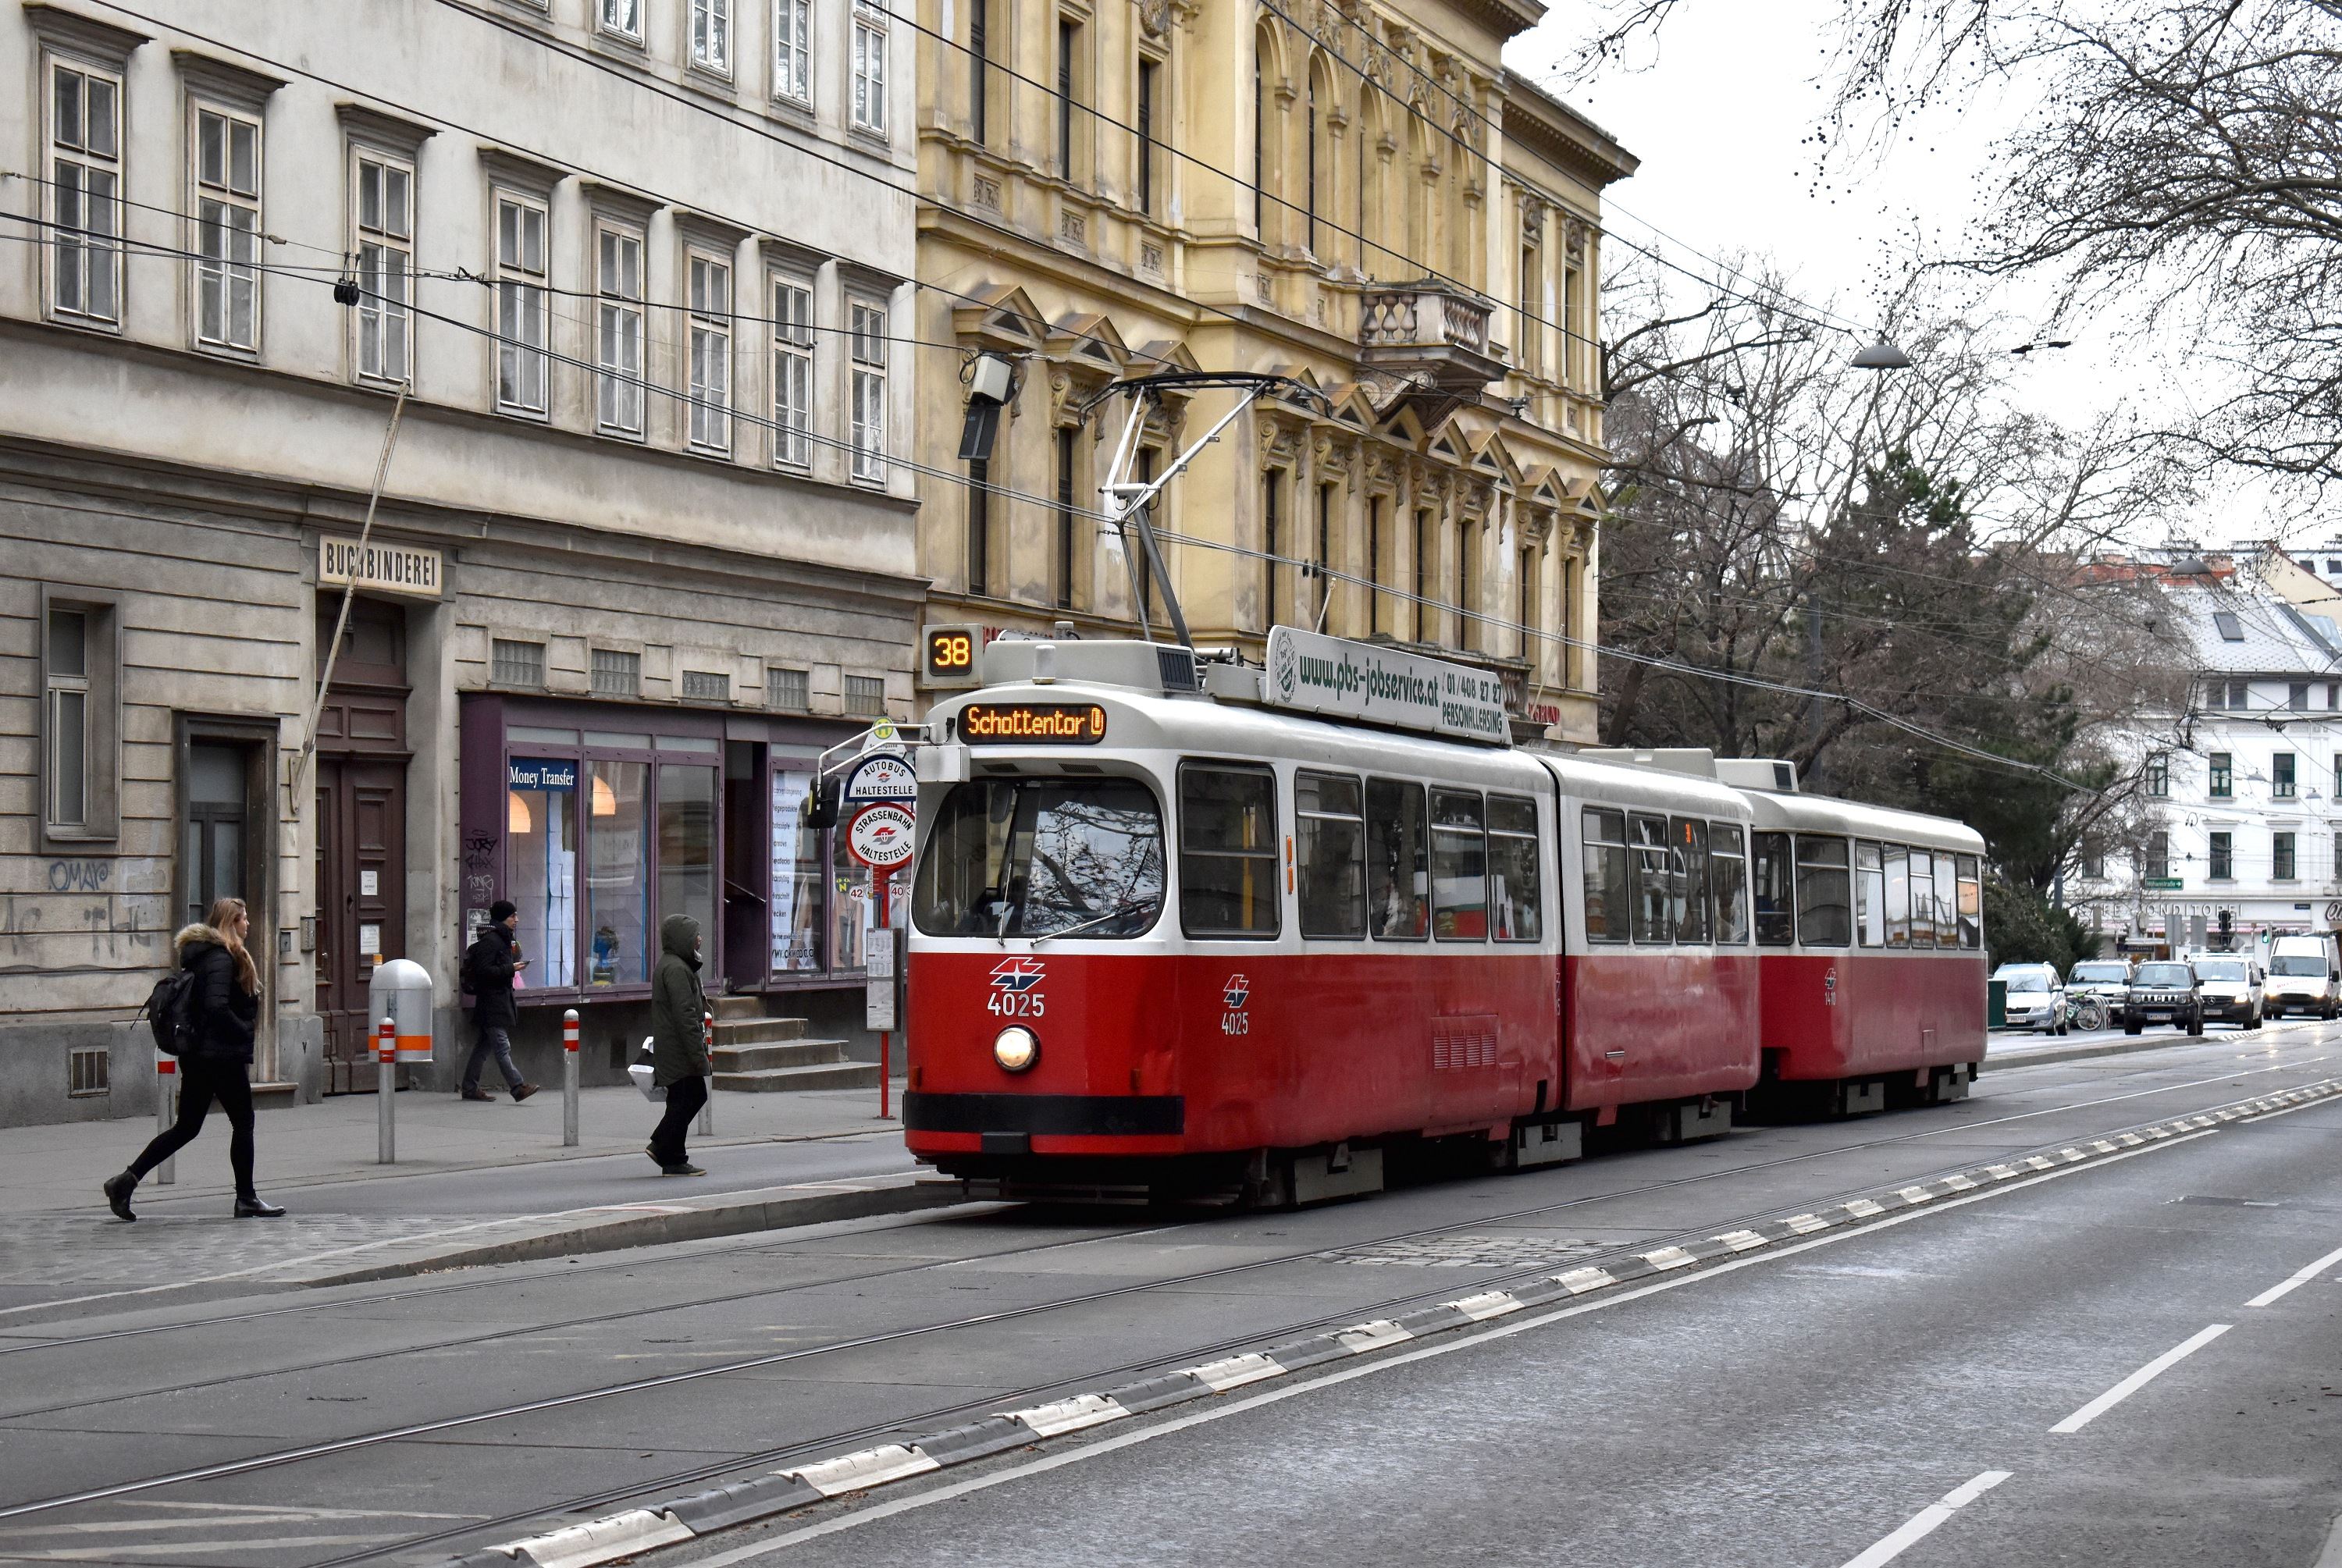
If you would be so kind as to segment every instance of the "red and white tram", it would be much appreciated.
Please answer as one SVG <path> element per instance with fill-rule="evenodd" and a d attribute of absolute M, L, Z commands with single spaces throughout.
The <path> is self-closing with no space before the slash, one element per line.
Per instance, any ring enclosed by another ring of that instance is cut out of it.
<path fill-rule="evenodd" d="M 1419 706 L 1421 725 L 1499 737 L 1478 744 L 1333 719 L 1270 700 L 1280 676 L 1142 642 L 996 643 L 985 652 L 985 687 L 935 706 L 923 749 L 908 985 L 906 1140 L 917 1157 L 992 1192 L 1109 1194 L 1231 1193 L 1274 1203 L 1375 1190 L 1386 1148 L 1426 1140 L 1465 1140 L 1503 1166 L 1576 1157 L 1586 1129 L 1619 1124 L 1669 1141 L 1726 1132 L 1733 1105 L 1761 1080 L 1854 1063 L 1867 1076 L 1921 1065 L 1841 1045 L 1776 1054 L 1770 966 L 1827 956 L 1766 948 L 1768 834 L 1783 808 L 1865 810 L 1795 796 L 1773 800 L 1676 766 L 1507 748 L 1498 709 L 1436 694 L 1459 667 L 1279 629 L 1288 702 L 1296 642 L 1316 651 L 1321 684 L 1358 708 Z M 1960 853 L 1965 829 L 1896 813 L 1898 844 Z M 1975 1048 L 1949 1024 L 1932 1037 L 1981 1056 L 1981 953 L 1974 954 Z"/>

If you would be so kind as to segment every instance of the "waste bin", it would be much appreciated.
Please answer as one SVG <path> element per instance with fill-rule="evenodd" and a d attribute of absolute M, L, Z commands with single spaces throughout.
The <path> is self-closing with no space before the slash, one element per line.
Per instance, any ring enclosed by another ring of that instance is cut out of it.
<path fill-rule="evenodd" d="M 2000 978 L 1992 978 L 1987 980 L 1987 1027 L 1992 1028 L 2005 1027 L 2007 1022 L 2007 981 Z"/>

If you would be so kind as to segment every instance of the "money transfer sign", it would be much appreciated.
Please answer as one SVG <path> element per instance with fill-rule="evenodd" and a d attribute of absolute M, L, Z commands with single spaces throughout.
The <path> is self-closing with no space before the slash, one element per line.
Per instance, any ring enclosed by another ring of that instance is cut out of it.
<path fill-rule="evenodd" d="M 1487 743 L 1508 744 L 1510 734 L 1499 677 L 1494 674 L 1380 645 L 1357 643 L 1279 625 L 1270 633 L 1264 687 L 1267 702 L 1285 708 Z"/>

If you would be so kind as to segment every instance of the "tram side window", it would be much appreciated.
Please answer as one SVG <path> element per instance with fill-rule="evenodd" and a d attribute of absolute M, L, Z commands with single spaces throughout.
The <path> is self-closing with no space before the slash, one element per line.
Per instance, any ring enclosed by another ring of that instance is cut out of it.
<path fill-rule="evenodd" d="M 1747 880 L 1744 831 L 1736 824 L 1714 824 L 1710 829 L 1710 859 L 1714 941 L 1720 944 L 1743 944 L 1748 941 Z"/>
<path fill-rule="evenodd" d="M 1791 843 L 1787 833 L 1755 833 L 1751 869 L 1755 907 L 1755 937 L 1760 945 L 1788 946 L 1794 942 Z"/>
<path fill-rule="evenodd" d="M 1709 941 L 1709 847 L 1707 824 L 1703 821 L 1677 818 L 1670 824 L 1674 863 L 1671 872 L 1671 910 L 1676 941 L 1684 944 L 1704 944 Z"/>
<path fill-rule="evenodd" d="M 1884 944 L 1886 925 L 1885 910 L 1885 880 L 1882 847 L 1876 843 L 1859 842 L 1855 846 L 1855 884 L 1857 935 L 1861 946 L 1877 947 Z"/>
<path fill-rule="evenodd" d="M 1936 875 L 1935 884 L 1936 934 L 1938 945 L 1945 948 L 1953 948 L 1959 945 L 1955 908 L 1957 899 L 1954 873 L 1954 856 L 1938 853 L 1935 856 Z"/>
<path fill-rule="evenodd" d="M 1891 948 L 1909 948 L 1912 941 L 1908 850 L 1903 845 L 1889 844 L 1883 847 L 1887 945 Z"/>
<path fill-rule="evenodd" d="M 1973 950 L 1981 947 L 1981 894 L 1977 858 L 1970 855 L 1957 856 L 1957 913 L 1959 947 Z"/>
<path fill-rule="evenodd" d="M 1434 896 L 1434 935 L 1438 940 L 1481 941 L 1489 935 L 1486 864 L 1482 801 L 1477 793 L 1434 789 L 1432 793 L 1432 861 Z"/>
<path fill-rule="evenodd" d="M 1379 940 L 1421 941 L 1427 936 L 1429 926 L 1425 791 L 1421 784 L 1370 778 L 1365 789 L 1368 826 L 1369 915 L 1373 935 Z"/>
<path fill-rule="evenodd" d="M 1488 854 L 1495 938 L 1499 941 L 1536 942 L 1542 938 L 1541 888 L 1536 801 L 1528 799 L 1491 794 L 1487 801 Z"/>
<path fill-rule="evenodd" d="M 1911 945 L 1916 948 L 1933 947 L 1938 938 L 1936 931 L 1932 859 L 1928 852 L 1913 847 L 1909 853 Z"/>
<path fill-rule="evenodd" d="M 1636 814 L 1630 818 L 1636 864 L 1636 895 L 1634 906 L 1634 939 L 1638 943 L 1666 944 L 1672 940 L 1669 901 L 1668 874 L 1672 859 L 1666 818 Z"/>
<path fill-rule="evenodd" d="M 1366 928 L 1364 826 L 1359 782 L 1354 777 L 1303 773 L 1296 776 L 1297 880 L 1301 932 L 1305 937 L 1363 938 Z"/>
<path fill-rule="evenodd" d="M 1799 834 L 1797 838 L 1797 930 L 1800 945 L 1817 947 L 1844 947 L 1852 944 L 1848 875 L 1848 845 L 1845 839 L 1833 836 Z"/>
<path fill-rule="evenodd" d="M 1275 936 L 1279 929 L 1279 886 L 1275 778 L 1267 770 L 1186 764 L 1180 770 L 1181 913 L 1184 930 L 1189 936 L 1235 938 Z"/>
<path fill-rule="evenodd" d="M 1584 904 L 1583 923 L 1587 941 L 1596 943 L 1624 943 L 1629 939 L 1632 894 L 1623 812 L 1586 806 L 1582 811 Z"/>

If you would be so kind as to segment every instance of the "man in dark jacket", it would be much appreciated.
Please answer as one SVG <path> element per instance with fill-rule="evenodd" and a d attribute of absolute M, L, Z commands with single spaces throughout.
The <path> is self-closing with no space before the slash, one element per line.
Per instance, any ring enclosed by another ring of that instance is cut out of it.
<path fill-rule="evenodd" d="M 500 899 L 490 906 L 491 922 L 466 953 L 465 982 L 475 996 L 474 1014 L 476 1039 L 463 1077 L 462 1099 L 485 1102 L 493 1097 L 479 1087 L 486 1059 L 492 1053 L 516 1104 L 537 1092 L 538 1086 L 525 1081 L 513 1061 L 508 1032 L 517 1024 L 515 977 L 526 965 L 516 943 L 517 910 L 514 904 Z"/>
<path fill-rule="evenodd" d="M 710 1070 L 705 1037 L 705 994 L 699 976 L 701 932 L 696 921 L 677 914 L 661 923 L 662 954 L 653 976 L 652 1006 L 654 1084 L 666 1089 L 666 1109 L 646 1148 L 666 1175 L 701 1175 L 706 1174 L 686 1158 L 686 1137 L 692 1122 L 707 1099 L 706 1074 Z"/>

